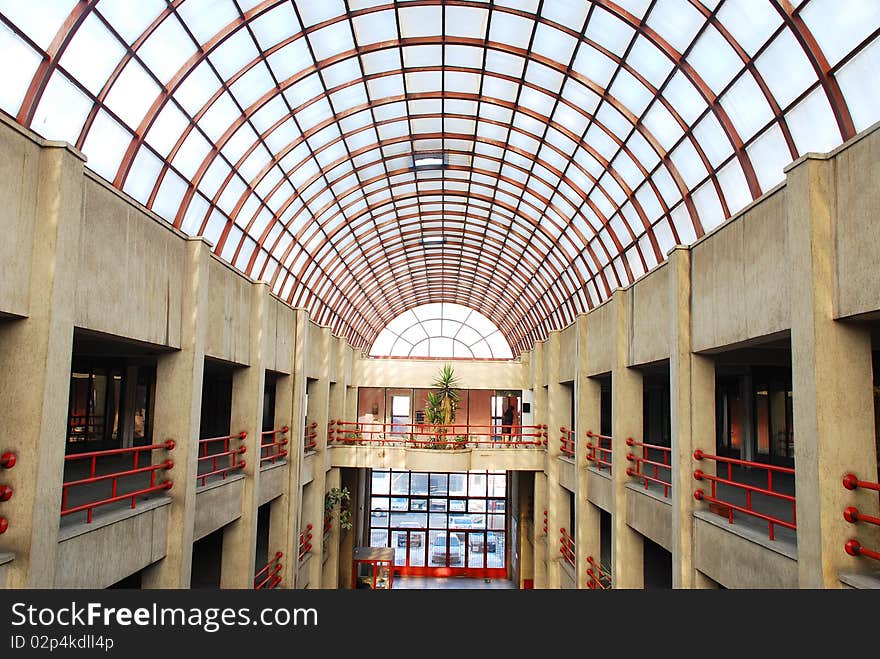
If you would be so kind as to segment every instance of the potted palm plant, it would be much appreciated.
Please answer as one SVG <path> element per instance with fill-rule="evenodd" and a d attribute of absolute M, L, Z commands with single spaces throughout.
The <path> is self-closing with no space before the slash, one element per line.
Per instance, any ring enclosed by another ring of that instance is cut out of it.
<path fill-rule="evenodd" d="M 454 372 L 454 368 L 447 363 L 440 371 L 432 384 L 437 390 L 429 393 L 425 407 L 425 415 L 427 422 L 434 426 L 434 435 L 432 441 L 432 448 L 464 448 L 465 444 L 459 441 L 448 441 L 450 426 L 455 420 L 456 409 L 461 399 L 458 389 L 460 383 Z"/>

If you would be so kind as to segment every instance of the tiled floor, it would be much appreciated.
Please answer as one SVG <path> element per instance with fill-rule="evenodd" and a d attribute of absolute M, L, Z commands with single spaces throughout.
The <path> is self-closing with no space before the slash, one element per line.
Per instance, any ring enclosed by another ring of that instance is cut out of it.
<path fill-rule="evenodd" d="M 515 587 L 512 581 L 503 579 L 491 579 L 487 580 L 475 578 L 453 577 L 442 578 L 432 577 L 398 576 L 394 578 L 393 589 L 514 589 Z"/>

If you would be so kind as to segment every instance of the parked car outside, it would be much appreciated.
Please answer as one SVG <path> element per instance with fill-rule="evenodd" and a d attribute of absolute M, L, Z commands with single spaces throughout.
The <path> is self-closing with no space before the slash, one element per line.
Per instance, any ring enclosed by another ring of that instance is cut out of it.
<path fill-rule="evenodd" d="M 400 531 L 397 535 L 397 547 L 406 547 L 407 541 L 407 535 L 405 530 L 408 529 L 420 528 L 416 522 L 409 521 L 405 521 L 400 523 L 399 530 Z M 422 543 L 422 533 L 418 533 L 410 532 L 409 537 L 410 547 L 420 547 Z"/>
<path fill-rule="evenodd" d="M 448 559 L 448 565 L 460 564 L 463 562 L 462 549 L 462 544 L 456 535 L 450 534 L 448 537 L 448 551 L 447 548 L 447 536 L 443 535 L 439 535 L 435 537 L 432 545 L 431 559 L 433 563 L 446 564 Z"/>

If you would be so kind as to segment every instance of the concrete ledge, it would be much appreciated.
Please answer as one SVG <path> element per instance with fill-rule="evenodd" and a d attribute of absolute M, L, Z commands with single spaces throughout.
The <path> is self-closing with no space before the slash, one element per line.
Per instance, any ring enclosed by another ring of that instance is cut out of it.
<path fill-rule="evenodd" d="M 856 589 L 875 589 L 880 590 L 880 569 L 867 572 L 842 572 L 838 575 L 841 582 L 850 587 Z"/>
<path fill-rule="evenodd" d="M 196 491 L 195 520 L 193 541 L 197 541 L 241 516 L 242 499 L 245 475 L 239 474 L 211 484 Z"/>
<path fill-rule="evenodd" d="M 288 461 L 283 461 L 261 468 L 259 484 L 259 488 L 258 505 L 262 505 L 284 493 L 284 487 L 288 477 Z"/>
<path fill-rule="evenodd" d="M 610 475 L 603 472 L 599 472 L 595 467 L 587 467 L 587 499 L 592 503 L 606 512 L 613 513 L 613 505 L 614 505 L 612 484 Z"/>
<path fill-rule="evenodd" d="M 670 552 L 672 551 L 672 510 L 671 501 L 660 496 L 635 484 L 627 483 L 626 488 L 627 524 L 632 528 Z"/>
<path fill-rule="evenodd" d="M 110 523 L 81 525 L 91 527 L 82 532 L 79 528 L 67 530 L 66 538 L 60 541 L 57 548 L 54 583 L 54 588 L 105 588 L 164 557 L 166 552 L 169 497 L 163 497 L 162 501 L 133 510 L 127 510 L 128 514 Z"/>
<path fill-rule="evenodd" d="M 93 521 L 89 523 L 81 522 L 64 524 L 66 520 L 62 519 L 62 525 L 59 530 L 58 541 L 62 542 L 73 538 L 79 535 L 88 533 L 131 517 L 170 504 L 172 500 L 169 496 L 159 496 L 137 502 L 137 507 L 133 509 L 127 506 L 113 509 L 103 509 L 99 508 L 95 510 Z"/>
<path fill-rule="evenodd" d="M 317 453 L 315 452 L 311 452 L 303 457 L 301 465 L 300 477 L 301 485 L 304 486 L 310 483 L 314 478 L 316 457 Z"/>
<path fill-rule="evenodd" d="M 14 559 L 14 553 L 2 552 L 0 555 L 0 589 L 6 589 L 8 586 L 8 576 L 10 569 L 10 565 Z"/>
<path fill-rule="evenodd" d="M 543 471 L 546 455 L 544 451 L 536 449 L 519 449 L 515 448 L 446 450 L 410 448 L 395 446 L 332 445 L 328 450 L 330 466 L 335 467 L 444 471 L 483 470 Z"/>
<path fill-rule="evenodd" d="M 566 560 L 560 560 L 560 589 L 577 589 L 577 581 L 574 569 Z"/>
<path fill-rule="evenodd" d="M 799 582 L 796 552 L 778 542 L 759 538 L 758 532 L 741 525 L 731 525 L 723 518 L 708 512 L 696 511 L 694 529 L 694 567 L 727 588 L 760 588 L 791 589 L 798 588 Z"/>
<path fill-rule="evenodd" d="M 576 470 L 573 459 L 561 456 L 557 456 L 558 474 L 559 484 L 566 489 L 573 493 L 576 491 Z"/>

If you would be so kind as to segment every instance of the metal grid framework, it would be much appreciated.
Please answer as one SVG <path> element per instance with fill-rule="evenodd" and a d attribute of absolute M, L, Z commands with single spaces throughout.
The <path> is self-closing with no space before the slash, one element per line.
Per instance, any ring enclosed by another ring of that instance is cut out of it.
<path fill-rule="evenodd" d="M 657 265 L 674 243 L 691 243 L 784 179 L 782 167 L 807 151 L 827 151 L 879 119 L 880 3 L 870 0 L 417 0 L 403 2 L 254 0 L 0 0 L 0 50 L 4 59 L 0 108 L 45 137 L 68 140 L 86 153 L 89 167 L 185 232 L 207 236 L 220 256 L 251 277 L 267 280 L 280 298 L 308 309 L 316 320 L 366 350 L 392 318 L 423 303 L 452 302 L 475 309 L 496 322 L 515 352 L 526 349 Z M 414 153 L 443 154 L 441 168 L 414 168 Z"/>

